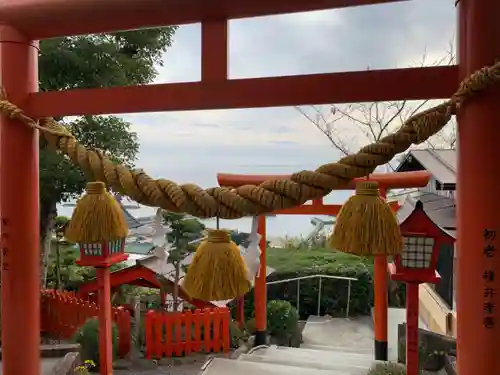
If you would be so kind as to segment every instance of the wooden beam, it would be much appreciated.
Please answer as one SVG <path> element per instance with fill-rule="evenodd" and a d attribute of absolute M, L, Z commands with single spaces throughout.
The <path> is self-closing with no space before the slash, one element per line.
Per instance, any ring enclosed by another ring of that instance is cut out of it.
<path fill-rule="evenodd" d="M 216 19 L 233 19 L 338 8 L 404 1 L 408 0 L 69 0 L 7 0 L 0 3 L 0 23 L 16 27 L 33 40 L 57 37 L 107 32 L 173 25 L 180 25 Z"/>
<path fill-rule="evenodd" d="M 425 171 L 417 171 L 415 172 L 403 172 L 389 173 L 373 174 L 369 176 L 371 180 L 379 182 L 381 188 L 387 189 L 426 187 L 430 179 L 430 174 Z M 246 185 L 258 185 L 267 180 L 279 180 L 288 179 L 291 175 L 250 175 L 236 174 L 218 173 L 217 179 L 220 186 L 231 187 L 235 188 Z M 364 177 L 356 179 L 345 187 L 341 187 L 337 190 L 347 190 L 354 189 L 357 181 L 365 179 Z"/>
<path fill-rule="evenodd" d="M 127 113 L 244 108 L 322 104 L 406 100 L 440 99 L 451 97 L 458 85 L 458 71 L 457 66 L 362 71 L 293 76 L 181 83 L 90 89 L 77 89 L 65 91 L 40 92 L 31 94 L 24 108 L 33 118 L 93 114 Z"/>

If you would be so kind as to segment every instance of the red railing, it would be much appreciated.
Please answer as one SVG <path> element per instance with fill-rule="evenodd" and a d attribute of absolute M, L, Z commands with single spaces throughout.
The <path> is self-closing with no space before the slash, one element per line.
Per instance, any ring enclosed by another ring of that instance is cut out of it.
<path fill-rule="evenodd" d="M 41 291 L 41 330 L 54 337 L 60 339 L 68 339 L 72 338 L 76 331 L 89 319 L 98 315 L 99 308 L 95 303 L 78 298 L 72 292 L 68 292 L 49 290 Z M 121 358 L 125 356 L 130 352 L 131 346 L 131 334 L 130 315 L 128 311 L 120 307 L 112 309 L 113 319 L 118 330 L 119 339 L 118 342 L 118 354 Z"/>
<path fill-rule="evenodd" d="M 146 356 L 148 359 L 157 358 L 186 355 L 197 352 L 228 352 L 230 348 L 230 311 L 226 308 L 209 308 L 202 310 L 169 313 L 162 311 L 150 311 L 146 314 L 145 323 Z"/>

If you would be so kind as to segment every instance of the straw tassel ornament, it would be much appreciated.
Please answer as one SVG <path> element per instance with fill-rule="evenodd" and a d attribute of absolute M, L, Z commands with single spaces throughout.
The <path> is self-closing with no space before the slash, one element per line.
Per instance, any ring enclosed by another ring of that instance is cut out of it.
<path fill-rule="evenodd" d="M 356 186 L 356 194 L 348 199 L 339 212 L 333 234 L 330 240 L 330 246 L 334 249 L 351 254 L 367 256 L 376 255 L 387 255 L 398 254 L 402 251 L 403 243 L 401 232 L 395 214 L 385 200 L 380 197 L 378 183 L 374 181 L 359 181 Z"/>
<path fill-rule="evenodd" d="M 189 267 L 182 286 L 188 295 L 193 298 L 205 301 L 216 301 L 229 300 L 243 295 L 249 291 L 250 283 L 247 277 L 247 268 L 238 246 L 231 239 L 228 231 L 218 230 L 209 230 L 207 239 L 202 242 L 198 248 Z"/>
<path fill-rule="evenodd" d="M 116 199 L 107 191 L 104 182 L 89 182 L 86 187 L 86 195 L 79 199 L 65 233 L 65 237 L 70 241 L 77 243 L 98 243 L 115 240 L 128 236 L 128 229 L 124 213 Z"/>

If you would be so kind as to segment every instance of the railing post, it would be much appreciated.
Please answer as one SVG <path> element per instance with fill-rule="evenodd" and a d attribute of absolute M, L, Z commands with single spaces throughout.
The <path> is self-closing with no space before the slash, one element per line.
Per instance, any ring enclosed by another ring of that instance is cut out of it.
<path fill-rule="evenodd" d="M 351 281 L 349 278 L 348 283 L 347 301 L 346 312 L 346 318 L 350 317 L 349 316 L 350 306 L 351 286 Z"/>
<path fill-rule="evenodd" d="M 297 298 L 296 296 L 297 301 L 296 306 L 297 304 L 297 313 L 300 320 L 300 279 L 298 279 L 297 282 Z"/>
<path fill-rule="evenodd" d="M 322 278 L 323 277 L 319 276 L 318 297 L 317 310 L 317 315 L 320 316 L 321 300 L 322 281 Z"/>

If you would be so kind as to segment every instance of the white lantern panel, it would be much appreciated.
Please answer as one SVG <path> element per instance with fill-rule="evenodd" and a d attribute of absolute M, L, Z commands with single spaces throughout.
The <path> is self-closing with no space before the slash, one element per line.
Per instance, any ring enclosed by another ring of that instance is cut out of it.
<path fill-rule="evenodd" d="M 410 237 L 404 237 L 404 246 L 401 255 L 401 265 L 406 268 L 419 269 L 425 269 L 430 268 L 433 252 L 435 239 L 431 238 L 418 236 Z"/>

